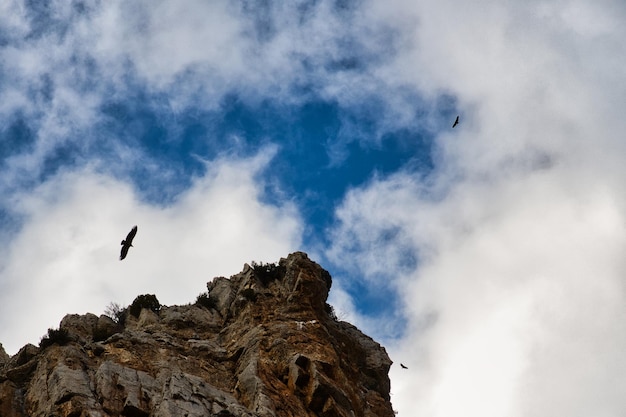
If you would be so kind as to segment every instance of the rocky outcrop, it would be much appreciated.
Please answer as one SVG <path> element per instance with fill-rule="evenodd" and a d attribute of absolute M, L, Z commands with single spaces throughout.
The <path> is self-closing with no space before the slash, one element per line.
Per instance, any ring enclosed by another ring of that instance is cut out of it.
<path fill-rule="evenodd" d="M 219 277 L 208 283 L 208 294 L 193 305 L 142 309 L 137 318 L 127 312 L 118 323 L 107 316 L 83 315 L 68 315 L 61 322 L 59 331 L 64 337 L 57 340 L 52 338 L 40 347 L 27 345 L 10 359 L 0 348 L 0 417 L 95 416 L 140 416 L 179 417 L 188 416 L 253 417 L 312 416 L 339 417 L 392 417 L 393 413 L 390 402 L 388 372 L 391 362 L 384 348 L 350 324 L 336 320 L 326 301 L 332 280 L 328 273 L 302 253 L 293 253 L 277 264 L 245 266 L 242 272 L 228 279 Z"/>

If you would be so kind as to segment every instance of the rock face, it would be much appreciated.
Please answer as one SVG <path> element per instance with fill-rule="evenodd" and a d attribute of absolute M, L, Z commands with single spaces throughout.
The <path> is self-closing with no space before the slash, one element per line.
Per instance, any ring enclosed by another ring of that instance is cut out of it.
<path fill-rule="evenodd" d="M 141 416 L 176 417 L 181 416 L 260 417 L 306 416 L 343 417 L 390 417 L 394 415 L 389 399 L 390 386 L 388 372 L 391 362 L 383 347 L 348 323 L 337 321 L 326 301 L 332 280 L 328 273 L 302 253 L 293 253 L 277 264 L 245 266 L 242 272 L 228 279 L 219 277 L 208 283 L 209 296 L 193 305 L 162 307 L 157 311 L 143 308 L 137 318 L 126 312 L 122 325 L 105 316 L 85 315 L 68 315 L 62 320 L 59 330 L 67 337 L 51 340 L 39 347 L 27 345 L 11 358 L 0 348 L 0 417 L 97 416 Z"/>

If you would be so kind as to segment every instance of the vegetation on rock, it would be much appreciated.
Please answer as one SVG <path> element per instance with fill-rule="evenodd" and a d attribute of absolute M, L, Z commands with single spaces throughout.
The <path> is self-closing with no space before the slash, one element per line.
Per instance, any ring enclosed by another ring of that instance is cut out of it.
<path fill-rule="evenodd" d="M 195 302 L 195 305 L 201 306 L 208 309 L 214 309 L 216 306 L 216 302 L 214 298 L 211 298 L 210 294 L 207 292 L 205 292 L 198 295 Z"/>
<path fill-rule="evenodd" d="M 272 281 L 280 279 L 284 276 L 286 271 L 285 267 L 275 263 L 258 263 L 252 260 L 251 266 L 254 271 L 256 277 L 266 286 Z"/>
<path fill-rule="evenodd" d="M 56 329 L 49 328 L 46 336 L 43 336 L 40 341 L 39 346 L 44 349 L 54 344 L 63 345 L 67 344 L 70 340 L 69 335 L 67 330 L 62 328 Z"/>
<path fill-rule="evenodd" d="M 236 417 L 268 417 L 334 416 L 393 417 L 388 373 L 391 362 L 384 348 L 349 323 L 336 320 L 334 309 L 326 302 L 331 282 L 329 273 L 298 251 L 276 264 L 253 264 L 231 278 L 217 277 L 207 284 L 208 292 L 199 294 L 194 305 L 162 306 L 154 294 L 139 295 L 127 309 L 113 302 L 102 316 L 69 314 L 61 321 L 59 330 L 50 329 L 38 348 L 28 344 L 12 358 L 0 354 L 0 417 L 62 417 L 96 415 L 105 417 L 122 415 L 182 417 L 192 415 L 214 415 Z M 141 315 L 144 308 L 159 314 Z M 44 349 L 56 343 L 63 348 Z"/>
<path fill-rule="evenodd" d="M 138 318 L 141 312 L 141 310 L 145 308 L 154 312 L 158 312 L 161 308 L 161 305 L 158 300 L 156 296 L 152 294 L 144 294 L 136 297 L 130 307 L 130 314 Z"/>

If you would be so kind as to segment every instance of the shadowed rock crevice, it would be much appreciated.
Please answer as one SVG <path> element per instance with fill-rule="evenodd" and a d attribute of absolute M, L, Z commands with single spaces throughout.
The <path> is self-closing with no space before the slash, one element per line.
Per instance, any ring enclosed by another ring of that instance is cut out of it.
<path fill-rule="evenodd" d="M 330 274 L 308 258 L 306 254 L 297 252 L 273 264 L 244 265 L 243 271 L 229 278 L 217 277 L 207 284 L 208 292 L 200 303 L 184 306 L 163 306 L 159 309 L 143 308 L 134 315 L 127 314 L 122 325 L 105 316 L 85 315 L 68 315 L 61 322 L 59 329 L 67 332 L 69 341 L 62 344 L 52 343 L 43 348 L 27 345 L 13 357 L 0 353 L 0 417 L 93 416 L 145 416 L 166 417 L 201 416 L 242 417 L 355 417 L 390 417 L 394 415 L 390 404 L 388 371 L 391 363 L 383 347 L 348 323 L 337 321 L 328 311 L 326 301 L 332 282 Z"/>

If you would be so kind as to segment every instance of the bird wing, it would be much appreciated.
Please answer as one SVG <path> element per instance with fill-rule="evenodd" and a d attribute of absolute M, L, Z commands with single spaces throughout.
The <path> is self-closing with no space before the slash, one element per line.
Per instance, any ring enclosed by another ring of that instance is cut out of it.
<path fill-rule="evenodd" d="M 123 245 L 121 249 L 120 258 L 120 260 L 123 260 L 126 256 L 128 252 L 130 246 L 128 245 Z"/>
<path fill-rule="evenodd" d="M 126 244 L 128 245 L 132 244 L 132 240 L 133 240 L 137 232 L 137 226 L 135 225 L 128 234 L 126 238 Z"/>
<path fill-rule="evenodd" d="M 127 255 L 128 251 L 137 232 L 137 226 L 135 225 L 128 234 L 125 240 L 124 239 L 121 243 L 122 246 L 120 254 L 120 260 L 123 260 Z"/>

